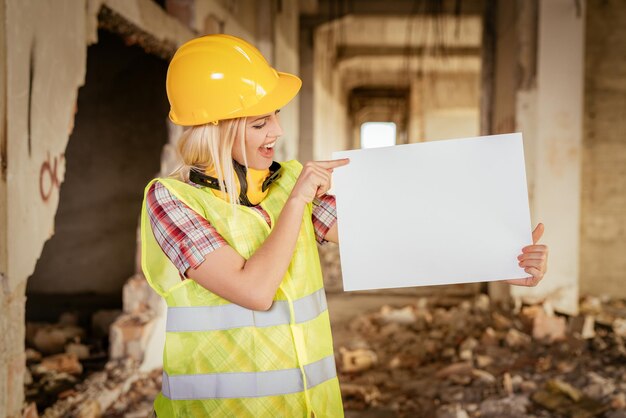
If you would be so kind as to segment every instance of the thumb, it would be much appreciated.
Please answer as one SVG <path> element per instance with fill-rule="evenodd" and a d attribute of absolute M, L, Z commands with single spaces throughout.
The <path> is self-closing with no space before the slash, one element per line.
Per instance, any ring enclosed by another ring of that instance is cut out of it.
<path fill-rule="evenodd" d="M 544 225 L 541 223 L 539 223 L 533 231 L 532 234 L 533 244 L 536 244 L 542 236 L 544 232 Z"/>

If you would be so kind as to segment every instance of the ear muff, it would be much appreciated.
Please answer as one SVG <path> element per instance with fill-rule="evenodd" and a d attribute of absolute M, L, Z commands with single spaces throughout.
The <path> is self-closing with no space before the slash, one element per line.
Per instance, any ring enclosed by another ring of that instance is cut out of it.
<path fill-rule="evenodd" d="M 233 164 L 238 192 L 240 204 L 247 206 L 256 206 L 264 199 L 268 192 L 271 184 L 280 178 L 280 174 L 281 165 L 277 162 L 273 162 L 269 169 L 263 170 L 248 169 L 243 165 L 233 160 Z M 227 201 L 228 201 L 228 196 L 222 193 L 219 186 L 219 180 L 214 176 L 196 171 L 192 170 L 189 175 L 190 181 L 200 185 L 211 188 L 215 195 Z"/>

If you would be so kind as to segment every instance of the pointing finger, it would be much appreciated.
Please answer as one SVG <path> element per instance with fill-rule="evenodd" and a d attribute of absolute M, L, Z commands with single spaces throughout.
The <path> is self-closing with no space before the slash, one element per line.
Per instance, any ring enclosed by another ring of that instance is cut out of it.
<path fill-rule="evenodd" d="M 333 160 L 321 161 L 317 161 L 316 164 L 325 169 L 332 169 L 338 167 L 347 165 L 350 161 L 347 157 L 343 159 Z"/>

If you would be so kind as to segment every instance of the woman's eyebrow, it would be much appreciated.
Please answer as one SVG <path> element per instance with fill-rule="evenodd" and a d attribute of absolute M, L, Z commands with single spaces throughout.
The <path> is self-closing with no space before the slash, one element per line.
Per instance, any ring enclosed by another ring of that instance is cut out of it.
<path fill-rule="evenodd" d="M 271 115 L 265 115 L 267 116 L 260 117 L 252 121 L 252 123 L 253 123 L 259 120 L 268 118 Z"/>
<path fill-rule="evenodd" d="M 253 123 L 259 120 L 267 118 L 271 116 L 271 114 L 269 115 L 263 116 L 251 121 L 251 123 Z M 277 109 L 274 113 L 274 114 L 278 114 L 279 113 L 281 109 Z"/>

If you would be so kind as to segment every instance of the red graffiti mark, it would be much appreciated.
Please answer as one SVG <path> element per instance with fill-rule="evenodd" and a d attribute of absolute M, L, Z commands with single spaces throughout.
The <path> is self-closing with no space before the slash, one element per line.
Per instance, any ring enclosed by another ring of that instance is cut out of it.
<path fill-rule="evenodd" d="M 40 194 L 41 197 L 44 202 L 48 201 L 54 189 L 60 186 L 58 175 L 58 161 L 64 159 L 64 154 L 62 153 L 58 158 L 54 157 L 51 163 L 49 152 L 47 158 L 42 164 L 40 170 L 39 182 Z"/>

